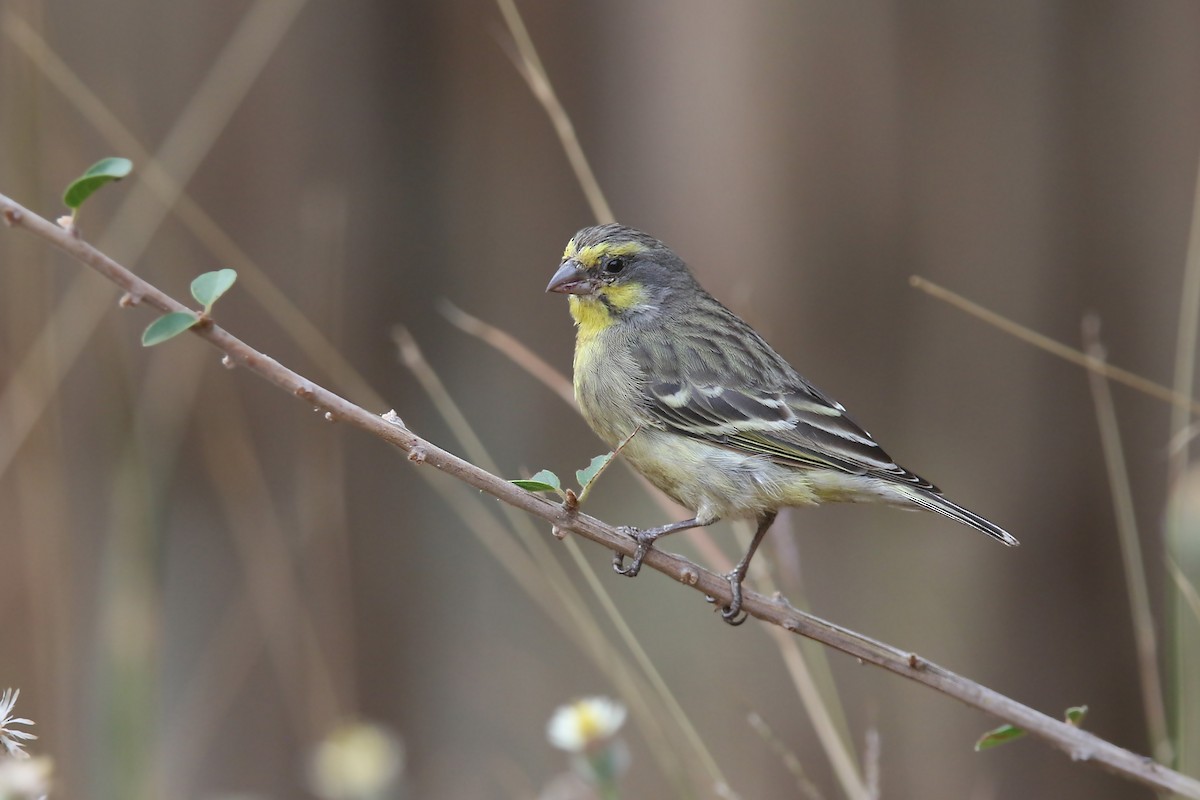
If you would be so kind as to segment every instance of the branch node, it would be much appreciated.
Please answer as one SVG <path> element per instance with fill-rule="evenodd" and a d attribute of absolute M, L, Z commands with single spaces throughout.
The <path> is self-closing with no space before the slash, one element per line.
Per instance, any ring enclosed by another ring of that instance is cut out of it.
<path fill-rule="evenodd" d="M 23 218 L 22 212 L 18 209 L 6 207 L 3 212 L 3 216 L 6 224 L 10 227 L 20 224 Z"/>
<path fill-rule="evenodd" d="M 307 383 L 302 383 L 293 390 L 294 395 L 305 400 L 311 400 L 316 396 L 312 385 Z"/>
<path fill-rule="evenodd" d="M 552 534 L 556 539 L 561 540 L 565 539 L 567 534 L 567 530 L 557 525 L 553 525 L 551 529 Z"/>
<path fill-rule="evenodd" d="M 782 627 L 787 631 L 791 633 L 798 633 L 801 628 L 799 620 L 792 617 L 785 618 L 782 623 Z"/>
<path fill-rule="evenodd" d="M 326 421 L 332 423 L 336 421 L 335 416 L 332 411 L 326 411 L 323 417 Z"/>
<path fill-rule="evenodd" d="M 681 572 L 679 578 L 680 582 L 689 586 L 695 586 L 699 580 L 699 574 L 693 569 L 689 567 L 685 567 Z"/>
<path fill-rule="evenodd" d="M 390 424 L 395 425 L 403 429 L 407 429 L 406 425 L 393 408 L 381 415 L 380 415 L 382 419 Z"/>
<path fill-rule="evenodd" d="M 139 305 L 142 299 L 141 295 L 130 292 L 127 292 L 121 296 L 118 302 L 119 307 L 124 308 L 131 308 Z"/>
<path fill-rule="evenodd" d="M 925 663 L 916 653 L 910 653 L 908 657 L 908 664 L 909 668 L 917 671 L 925 669 Z"/>
<path fill-rule="evenodd" d="M 419 464 L 425 463 L 428 454 L 426 448 L 417 445 L 410 450 L 407 456 L 408 460 L 414 463 Z"/>
<path fill-rule="evenodd" d="M 63 215 L 56 219 L 57 224 L 66 231 L 73 237 L 77 239 L 81 238 L 80 229 L 76 226 L 74 217 L 70 215 Z"/>
<path fill-rule="evenodd" d="M 579 499 L 573 489 L 569 488 L 565 490 L 563 507 L 568 514 L 575 514 L 579 508 Z"/>
<path fill-rule="evenodd" d="M 220 362 L 223 367 L 227 369 L 233 369 L 236 367 L 236 363 L 233 357 L 228 354 L 224 354 L 222 357 Z"/>

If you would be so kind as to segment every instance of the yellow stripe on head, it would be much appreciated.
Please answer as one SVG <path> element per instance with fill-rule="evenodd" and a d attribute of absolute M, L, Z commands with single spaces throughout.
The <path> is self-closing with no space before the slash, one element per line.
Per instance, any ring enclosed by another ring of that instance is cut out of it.
<path fill-rule="evenodd" d="M 639 243 L 631 241 L 619 242 L 602 242 L 577 249 L 573 238 L 568 244 L 564 257 L 573 257 L 586 268 L 592 268 L 608 257 L 634 255 L 646 251 L 646 247 Z"/>

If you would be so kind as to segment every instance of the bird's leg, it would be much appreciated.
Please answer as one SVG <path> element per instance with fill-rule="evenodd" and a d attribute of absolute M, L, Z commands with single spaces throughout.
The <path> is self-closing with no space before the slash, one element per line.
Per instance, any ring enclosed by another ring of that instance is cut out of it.
<path fill-rule="evenodd" d="M 698 527 L 703 524 L 694 518 L 645 530 L 622 526 L 619 530 L 632 536 L 638 543 L 632 560 L 628 567 L 624 566 L 624 554 L 616 553 L 613 558 L 613 570 L 619 574 L 634 578 L 639 572 L 643 562 L 656 540 L 664 536 L 678 531 Z"/>
<path fill-rule="evenodd" d="M 746 553 L 732 571 L 725 576 L 729 582 L 731 591 L 731 601 L 729 605 L 721 609 L 722 620 L 732 625 L 742 625 L 749 615 L 742 613 L 742 581 L 748 570 L 749 564 L 762 540 L 776 518 L 776 512 L 771 512 L 759 518 L 758 526 L 752 541 Z M 706 598 L 709 602 L 715 602 L 715 598 L 710 596 Z"/>

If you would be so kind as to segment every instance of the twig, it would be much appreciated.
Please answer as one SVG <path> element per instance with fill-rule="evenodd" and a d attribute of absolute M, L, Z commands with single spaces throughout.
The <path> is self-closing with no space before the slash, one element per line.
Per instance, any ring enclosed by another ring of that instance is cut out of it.
<path fill-rule="evenodd" d="M 564 380 L 554 368 L 522 342 L 510 334 L 464 311 L 443 298 L 438 304 L 439 309 L 448 321 L 465 332 L 480 339 L 508 357 L 527 372 L 545 385 L 573 408 L 577 408 L 570 380 Z"/>
<path fill-rule="evenodd" d="M 1163 687 L 1159 671 L 1158 646 L 1128 472 L 1109 383 L 1096 371 L 1089 371 L 1088 375 L 1093 398 L 1111 491 L 1130 605 L 1144 709 L 1151 746 L 1159 762 L 1170 763 L 1172 749 L 1168 727 Z M 1082 328 L 1085 350 L 1089 358 L 1102 365 L 1106 355 L 1100 340 L 1100 322 L 1096 316 L 1090 315 L 1084 319 Z"/>
<path fill-rule="evenodd" d="M 742 608 L 753 617 L 816 640 L 849 655 L 929 687 L 1022 728 L 1078 760 L 1092 762 L 1102 769 L 1157 789 L 1200 800 L 1200 782 L 1040 712 L 912 654 L 794 609 L 782 598 L 774 599 L 747 591 Z M 412 463 L 432 466 L 519 509 L 626 556 L 633 556 L 635 541 L 601 521 L 530 493 L 440 448 L 408 430 L 394 413 L 381 417 L 351 403 L 261 353 L 214 323 L 193 328 L 191 332 L 212 344 L 233 361 L 294 396 L 332 420 L 348 423 L 406 451 Z M 0 216 L 8 225 L 30 231 L 123 288 L 133 304 L 141 303 L 163 312 L 184 310 L 184 306 L 89 244 L 0 194 Z M 730 602 L 728 581 L 676 555 L 652 549 L 644 564 L 720 601 Z"/>
<path fill-rule="evenodd" d="M 793 753 L 770 727 L 760 714 L 753 712 L 748 715 L 749 725 L 770 748 L 780 760 L 785 768 L 794 778 L 798 792 L 809 800 L 825 800 L 823 795 L 807 775 L 798 757 Z"/>
<path fill-rule="evenodd" d="M 967 313 L 1027 343 L 1111 380 L 1118 382 L 1194 414 L 1200 414 L 1200 403 L 1189 396 L 1181 394 L 1129 371 L 1089 358 L 1086 354 L 1012 321 L 961 296 L 939 285 L 918 276 L 912 276 L 909 280 L 910 285 Z"/>
<path fill-rule="evenodd" d="M 543 107 L 555 128 L 576 177 L 597 220 L 602 223 L 613 222 L 615 218 L 584 153 L 572 122 L 555 93 L 517 8 L 512 0 L 496 0 L 516 45 L 518 53 L 517 69 L 526 81 L 531 91 Z"/>
<path fill-rule="evenodd" d="M 1194 390 L 1195 362 L 1198 332 L 1200 328 L 1200 172 L 1198 172 L 1194 192 L 1192 216 L 1183 280 L 1181 288 L 1174 371 L 1174 391 L 1179 394 L 1189 394 Z M 1184 436 L 1180 447 L 1172 449 L 1168 463 L 1168 487 L 1174 486 L 1188 464 L 1190 437 Z M 1190 415 L 1176 406 L 1172 411 L 1170 426 L 1171 438 L 1177 437 L 1190 426 Z"/>

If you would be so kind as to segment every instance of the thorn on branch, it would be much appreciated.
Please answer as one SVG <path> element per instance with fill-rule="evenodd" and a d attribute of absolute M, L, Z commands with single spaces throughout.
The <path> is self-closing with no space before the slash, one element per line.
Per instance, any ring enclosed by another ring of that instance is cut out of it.
<path fill-rule="evenodd" d="M 222 356 L 220 364 L 227 369 L 234 369 L 236 366 L 236 362 L 228 353 Z"/>
<path fill-rule="evenodd" d="M 566 537 L 567 533 L 566 529 L 564 529 L 557 525 L 553 525 L 551 531 L 552 535 L 557 539 L 561 541 Z"/>
<path fill-rule="evenodd" d="M 336 421 L 335 416 L 332 411 L 326 411 L 324 415 L 325 421 L 332 423 Z"/>
<path fill-rule="evenodd" d="M 131 308 L 139 305 L 142 299 L 141 295 L 138 295 L 131 292 L 127 292 L 121 296 L 118 302 L 119 307 L 124 308 Z"/>
<path fill-rule="evenodd" d="M 6 207 L 3 212 L 3 216 L 6 224 L 10 227 L 16 226 L 21 223 L 23 216 L 20 210 L 9 207 Z"/>
<path fill-rule="evenodd" d="M 380 416 L 384 421 L 402 428 L 407 429 L 406 425 L 393 408 Z"/>

